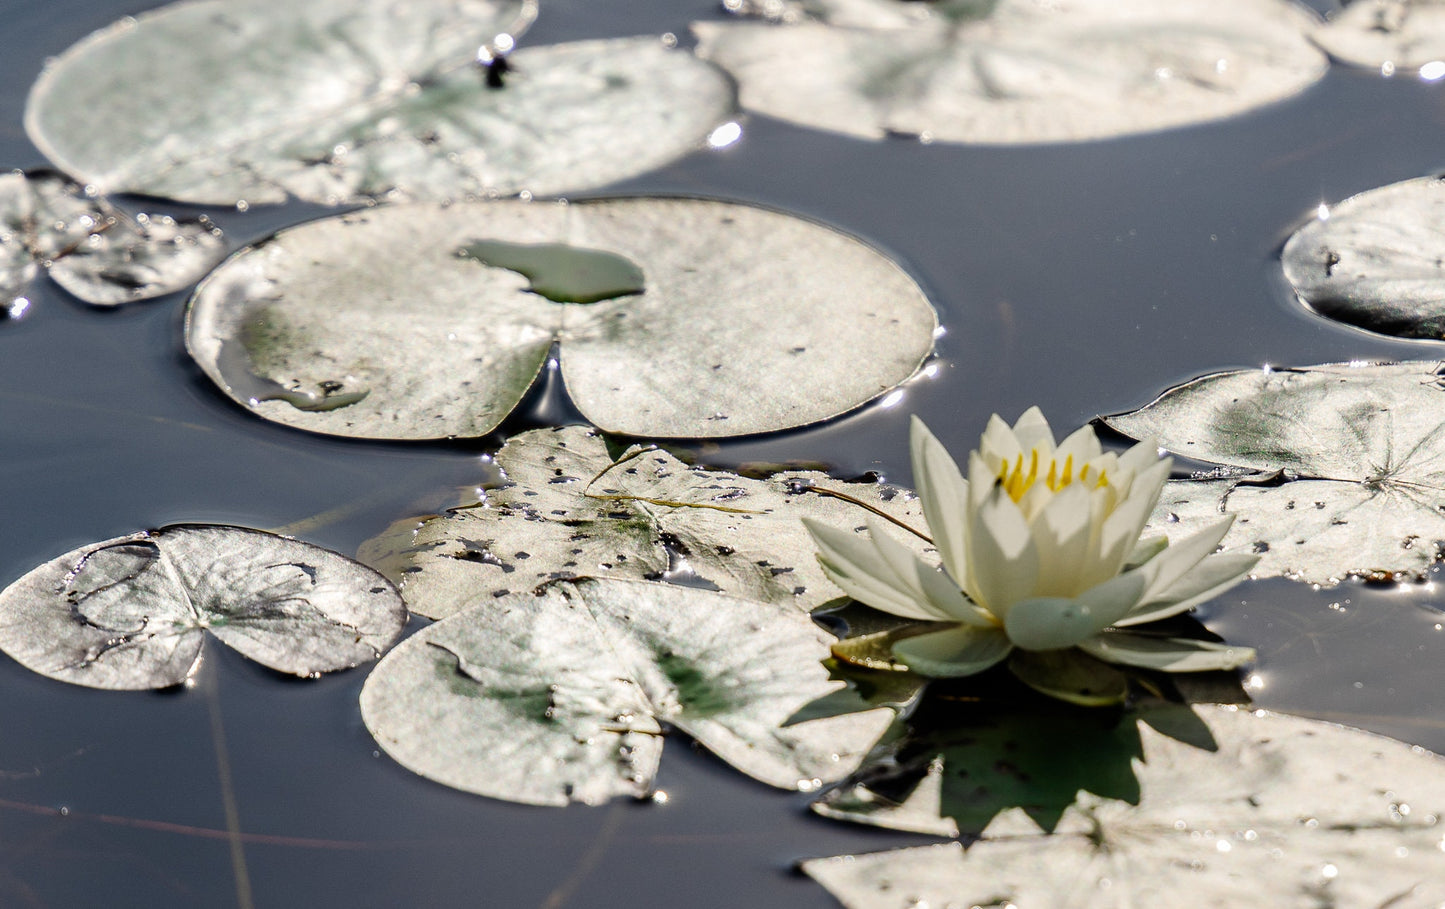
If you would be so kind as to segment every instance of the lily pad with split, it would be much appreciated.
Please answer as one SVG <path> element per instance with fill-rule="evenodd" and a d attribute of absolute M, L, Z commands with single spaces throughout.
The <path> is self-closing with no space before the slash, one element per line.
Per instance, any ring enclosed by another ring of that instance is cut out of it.
<path fill-rule="evenodd" d="M 1436 79 L 1440 75 L 1424 67 L 1440 67 L 1445 59 L 1445 4 L 1435 0 L 1352 0 L 1336 11 L 1313 35 L 1315 41 L 1337 59 L 1358 66 L 1380 69 L 1386 75 L 1404 74 L 1415 68 L 1422 78 Z"/>
<path fill-rule="evenodd" d="M 943 142 L 1006 144 L 1094 140 L 1207 122 L 1236 115 L 1292 97 L 1316 82 L 1326 72 L 1327 57 L 1307 39 L 1319 18 L 1302 5 L 1284 0 L 1102 0 L 962 2 L 829 2 L 762 5 L 778 8 L 785 23 L 694 23 L 701 55 L 720 64 L 737 78 L 744 108 L 807 126 L 870 139 L 898 133 Z"/>
<path fill-rule="evenodd" d="M 231 258 L 208 277 L 192 299 L 187 326 L 187 346 L 204 371 L 231 397 L 263 418 L 318 433 L 374 439 L 430 439 L 487 435 L 514 409 L 533 383 L 556 342 L 565 387 L 584 416 L 606 431 L 648 437 L 717 437 L 774 431 L 829 419 L 882 395 L 912 376 L 932 349 L 937 315 L 918 286 L 895 262 L 850 236 L 816 223 L 754 206 L 694 199 L 616 198 L 565 204 L 514 202 L 387 206 L 324 219 L 290 229 Z"/>
<path fill-rule="evenodd" d="M 679 729 L 742 772 L 778 788 L 810 790 L 847 775 L 888 726 L 894 711 L 884 708 L 786 724 L 802 707 L 841 688 L 822 664 L 832 637 L 790 605 L 758 603 L 692 587 L 623 580 L 582 580 L 484 602 L 425 629 L 398 646 L 370 675 L 360 697 L 363 720 L 383 749 L 406 768 L 442 784 L 495 798 L 540 805 L 596 804 L 618 796 L 649 796 L 669 728 Z"/>
<path fill-rule="evenodd" d="M 238 527 L 182 524 L 84 546 L 38 567 L 0 592 L 0 649 L 29 669 L 60 681 L 106 689 L 151 689 L 180 684 L 195 670 L 208 632 L 249 658 L 281 673 L 308 676 L 348 668 L 377 658 L 400 633 L 408 614 L 394 587 L 371 569 L 328 550 L 281 536 Z"/>
<path fill-rule="evenodd" d="M 1356 363 L 1216 373 L 1173 388 L 1142 409 L 1105 418 L 1109 425 L 1133 437 L 1156 439 L 1161 446 L 1186 457 L 1224 466 L 1226 476 L 1167 482 L 1146 532 L 1184 533 L 1231 513 L 1237 517 L 1221 544 L 1226 551 L 1260 554 L 1254 577 L 1283 576 L 1317 584 L 1334 584 L 1349 576 L 1383 579 L 1423 576 L 1440 559 L 1440 541 L 1445 539 L 1445 385 L 1437 360 L 1394 363 Z"/>
<path fill-rule="evenodd" d="M 1445 897 L 1440 868 L 1440 818 L 1445 811 L 1445 763 L 1419 748 L 1344 727 L 1286 716 L 1214 706 L 1195 708 L 1214 745 L 1206 750 L 1145 725 L 1138 727 L 1137 795 L 1134 799 L 1083 790 L 1047 833 L 1020 811 L 1003 812 L 967 847 L 957 843 L 805 861 L 802 870 L 825 886 L 847 909 L 908 909 L 922 905 L 1066 906 L 1083 903 L 1103 909 L 1148 905 L 1195 907 L 1266 905 L 1283 907 L 1348 906 L 1434 907 Z"/>
<path fill-rule="evenodd" d="M 188 0 L 114 24 L 80 41 L 47 66 L 30 93 L 25 125 L 37 146 L 62 169 L 106 193 L 133 192 L 204 203 L 278 203 L 292 197 L 331 205 L 385 198 L 461 199 L 470 195 L 565 192 L 597 187 L 650 170 L 703 146 L 705 137 L 733 111 L 733 90 L 721 72 L 684 52 L 668 50 L 656 36 L 521 48 L 504 57 L 534 14 L 535 3 L 515 0 Z M 490 67 L 478 66 L 479 46 Z"/>
<path fill-rule="evenodd" d="M 178 291 L 195 282 L 220 260 L 226 248 L 220 230 L 206 219 L 180 220 L 165 215 L 129 214 L 64 177 L 51 172 L 13 172 L 0 175 L 0 313 L 11 311 L 42 270 L 71 294 L 92 305 L 112 306 Z"/>
<path fill-rule="evenodd" d="M 636 447 L 614 454 L 597 432 L 577 426 L 525 432 L 510 439 L 495 457 L 509 484 L 488 490 L 483 502 L 419 520 L 405 520 L 363 545 L 358 557 L 395 579 L 414 613 L 441 619 L 479 602 L 555 580 L 586 576 L 651 580 L 671 573 L 691 575 L 735 597 L 786 605 L 803 613 L 843 596 L 818 565 L 815 545 L 799 519 L 804 516 L 846 527 L 861 527 L 871 507 L 914 527 L 925 526 L 917 500 L 903 490 L 875 483 L 845 483 L 816 472 L 782 472 L 760 480 L 686 464 L 664 450 Z M 864 507 L 818 490 L 833 490 L 865 503 Z M 910 534 L 911 544 L 923 553 L 928 545 Z"/>

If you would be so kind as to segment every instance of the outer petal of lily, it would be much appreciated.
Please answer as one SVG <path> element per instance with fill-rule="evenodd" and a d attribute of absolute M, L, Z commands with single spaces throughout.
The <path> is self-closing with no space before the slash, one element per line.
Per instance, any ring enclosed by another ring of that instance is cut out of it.
<path fill-rule="evenodd" d="M 1159 460 L 1159 451 L 1157 441 L 1153 439 L 1145 439 L 1132 447 L 1119 456 L 1119 467 L 1135 475 Z"/>
<path fill-rule="evenodd" d="M 1010 639 L 1021 649 L 1031 651 L 1054 650 L 1073 646 L 1096 635 L 1130 610 L 1142 595 L 1147 584 L 1147 578 L 1141 570 L 1114 577 L 1076 597 L 1037 597 L 1016 603 L 1006 617 L 1005 628 Z"/>
<path fill-rule="evenodd" d="M 1054 438 L 1051 428 L 1039 407 L 1033 405 L 1021 415 L 1013 426 L 1013 433 L 1026 460 L 1030 451 L 1038 447 L 1042 454 L 1052 454 L 1054 447 Z"/>
<path fill-rule="evenodd" d="M 1169 542 L 1167 536 L 1163 535 L 1141 538 L 1135 545 L 1125 562 L 1125 570 L 1136 568 L 1155 558 L 1167 548 Z"/>
<path fill-rule="evenodd" d="M 944 566 L 955 579 L 967 578 L 966 545 L 966 530 L 969 501 L 969 484 L 948 452 L 917 416 L 911 420 L 910 443 L 913 474 L 927 524 Z"/>
<path fill-rule="evenodd" d="M 1216 554 L 1207 557 L 1190 572 L 1160 594 L 1152 597 L 1148 596 L 1128 615 L 1114 623 L 1121 626 L 1136 625 L 1169 617 L 1178 614 L 1227 590 L 1248 574 L 1258 562 L 1258 556 L 1250 554 Z"/>
<path fill-rule="evenodd" d="M 1162 595 L 1216 549 L 1234 521 L 1234 515 L 1229 515 L 1188 537 L 1173 543 L 1152 561 L 1152 567 L 1155 573 L 1150 589 L 1143 600 L 1148 602 Z"/>
<path fill-rule="evenodd" d="M 829 579 L 853 598 L 877 609 L 907 618 L 937 621 L 956 621 L 955 617 L 939 609 L 925 598 L 908 589 L 871 543 L 852 534 L 805 518 L 804 522 L 819 549 L 819 562 Z"/>
<path fill-rule="evenodd" d="M 890 567 L 899 584 L 917 601 L 925 602 L 942 611 L 947 619 L 979 627 L 995 627 L 999 623 L 986 611 L 966 598 L 956 582 L 926 562 L 892 537 L 881 520 L 870 516 L 867 521 L 870 540 L 879 557 Z"/>
<path fill-rule="evenodd" d="M 1191 672 L 1233 669 L 1256 659 L 1256 652 L 1251 648 L 1221 643 L 1174 638 L 1163 638 L 1145 635 L 1109 632 L 1101 634 L 1079 643 L 1080 649 L 1106 662 L 1171 672 Z"/>
<path fill-rule="evenodd" d="M 893 655 L 912 670 L 926 676 L 942 678 L 959 677 L 976 674 L 1002 661 L 1013 650 L 1008 638 L 1001 629 L 981 629 L 964 626 L 956 626 L 949 629 L 908 637 L 893 644 Z"/>
<path fill-rule="evenodd" d="M 1031 595 L 1037 579 L 1039 562 L 1036 547 L 1022 513 L 1001 487 L 995 484 L 984 502 L 973 512 L 969 532 L 969 577 L 964 590 L 998 618 L 1005 619 L 1009 606 Z"/>
<path fill-rule="evenodd" d="M 1078 581 L 1083 575 L 1089 554 L 1088 547 L 1091 533 L 1090 494 L 1081 484 L 1071 484 L 1058 492 L 1032 520 L 1030 527 L 1039 555 L 1039 581 L 1034 594 L 1038 596 L 1071 596 L 1079 593 Z"/>

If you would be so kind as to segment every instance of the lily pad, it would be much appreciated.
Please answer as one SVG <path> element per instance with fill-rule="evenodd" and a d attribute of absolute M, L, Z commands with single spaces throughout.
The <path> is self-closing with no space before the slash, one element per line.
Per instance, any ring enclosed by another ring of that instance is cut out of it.
<path fill-rule="evenodd" d="M 1138 803 L 1081 793 L 1052 834 L 1045 834 L 1018 812 L 1003 814 L 968 848 L 956 843 L 803 862 L 803 869 L 850 909 L 909 909 L 920 906 L 1087 906 L 1108 909 L 1146 905 L 1201 907 L 1260 905 L 1283 907 L 1348 906 L 1435 907 L 1445 898 L 1445 880 L 1440 873 L 1440 818 L 1445 812 L 1445 763 L 1422 749 L 1355 730 L 1299 718 L 1219 707 L 1196 707 L 1218 744 L 1218 751 L 1202 750 L 1142 727 L 1143 759 L 1135 763 L 1140 786 Z"/>
<path fill-rule="evenodd" d="M 191 355 L 227 394 L 262 417 L 305 430 L 361 438 L 420 439 L 482 436 L 493 430 L 524 396 L 557 341 L 565 386 L 582 413 L 606 431 L 649 437 L 715 437 L 774 431 L 828 419 L 881 395 L 913 375 L 932 348 L 937 316 L 919 287 L 894 262 L 854 238 L 813 222 L 748 205 L 689 199 L 618 198 L 567 204 L 521 202 L 384 206 L 295 227 L 231 258 L 203 283 L 192 300 L 186 335 Z M 558 303 L 536 290 L 594 254 L 624 259 L 638 270 L 584 287 L 593 303 Z M 484 264 L 486 244 L 498 241 L 513 247 L 505 265 Z M 552 244 L 531 266 L 516 260 L 517 246 Z"/>
<path fill-rule="evenodd" d="M 1283 576 L 1318 584 L 1333 584 L 1350 575 L 1373 578 L 1420 577 L 1438 561 L 1445 528 L 1445 373 L 1434 360 L 1376 364 L 1355 363 L 1217 373 L 1178 386 L 1138 411 L 1105 418 L 1108 425 L 1137 438 L 1156 438 L 1162 447 L 1187 457 L 1255 473 L 1245 476 L 1169 481 L 1145 533 L 1180 533 L 1229 513 L 1237 518 L 1222 543 L 1225 550 L 1260 554 L 1255 577 Z"/>
<path fill-rule="evenodd" d="M 523 48 L 507 57 L 505 79 L 475 61 L 511 48 L 532 6 L 519 0 L 201 0 L 177 3 L 95 32 L 48 65 L 31 91 L 25 124 L 37 147 L 61 168 L 105 193 L 134 192 L 205 203 L 277 203 L 292 197 L 329 204 L 380 198 L 456 199 L 475 194 L 555 193 L 601 186 L 658 167 L 703 145 L 705 138 L 733 109 L 733 90 L 722 74 L 688 54 L 668 50 L 658 38 L 631 38 Z"/>
<path fill-rule="evenodd" d="M 809 790 L 846 775 L 888 726 L 894 712 L 882 709 L 783 726 L 802 706 L 839 688 L 822 664 L 832 637 L 791 606 L 756 603 L 696 588 L 617 580 L 584 580 L 488 601 L 427 628 L 397 647 L 370 675 L 360 697 L 364 721 L 382 747 L 406 768 L 446 785 L 487 796 L 532 804 L 599 803 L 617 796 L 645 797 L 651 792 L 667 725 L 682 730 L 739 770 L 775 787 Z"/>
<path fill-rule="evenodd" d="M 0 649 L 29 669 L 60 681 L 106 689 L 148 689 L 180 684 L 197 668 L 207 631 L 249 658 L 280 672 L 305 676 L 343 669 L 377 658 L 400 633 L 408 614 L 394 587 L 369 568 L 319 547 L 264 532 L 229 526 L 181 524 L 81 547 L 38 567 L 0 592 Z"/>
<path fill-rule="evenodd" d="M 1407 338 L 1445 339 L 1445 178 L 1431 177 L 1405 181 L 1362 193 L 1327 209 L 1293 234 L 1282 252 L 1283 272 L 1304 304 L 1325 316 L 1375 332 Z"/>
<path fill-rule="evenodd" d="M 42 269 L 71 294 L 92 305 L 110 306 L 178 291 L 202 277 L 225 253 L 221 232 L 206 219 L 178 220 L 165 215 L 127 214 L 64 177 L 53 173 L 17 171 L 0 175 L 0 311 L 19 299 Z"/>
<path fill-rule="evenodd" d="M 1320 79 L 1328 60 L 1307 38 L 1319 19 L 1302 5 L 1284 0 L 1073 0 L 1047 3 L 1031 0 L 941 3 L 914 25 L 919 4 L 895 0 L 896 15 L 887 16 L 887 3 L 804 3 L 805 21 L 781 25 L 758 22 L 694 24 L 700 53 L 736 76 L 744 108 L 809 126 L 870 139 L 898 133 L 943 142 L 1002 144 L 1092 140 L 1206 122 L 1235 115 L 1294 96 Z"/>
<path fill-rule="evenodd" d="M 589 576 L 653 580 L 671 571 L 690 573 L 736 597 L 782 604 L 803 613 L 845 595 L 825 577 L 816 557 L 816 546 L 799 520 L 803 515 L 844 527 L 864 525 L 865 508 L 809 489 L 820 488 L 843 492 L 916 528 L 925 526 L 917 499 L 898 489 L 874 483 L 844 483 L 815 472 L 788 472 L 757 480 L 685 464 L 663 450 L 635 448 L 615 458 L 597 432 L 576 426 L 552 430 L 534 430 L 512 437 L 495 458 L 512 485 L 487 491 L 486 501 L 422 520 L 403 521 L 362 547 L 359 558 L 396 580 L 414 613 L 441 619 L 488 598 L 529 590 L 550 580 Z M 922 553 L 927 544 L 913 537 L 909 543 Z"/>
<path fill-rule="evenodd" d="M 1391 75 L 1403 70 L 1419 68 L 1445 60 L 1445 4 L 1435 0 L 1353 0 L 1331 15 L 1329 21 L 1316 30 L 1313 39 L 1336 59 L 1359 66 L 1377 68 Z M 1422 77 L 1438 78 L 1445 73 L 1444 69 L 1432 76 L 1430 70 L 1421 70 Z"/>

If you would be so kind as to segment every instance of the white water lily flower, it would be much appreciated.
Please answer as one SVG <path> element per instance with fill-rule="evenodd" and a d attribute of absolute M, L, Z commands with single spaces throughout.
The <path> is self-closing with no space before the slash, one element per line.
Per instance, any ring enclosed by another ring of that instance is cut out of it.
<path fill-rule="evenodd" d="M 951 627 L 897 640 L 892 655 L 915 672 L 934 677 L 965 677 L 997 664 L 1014 651 L 1057 651 L 1075 647 L 1105 662 L 1176 672 L 1229 669 L 1255 659 L 1250 648 L 1131 632 L 1123 629 L 1175 615 L 1239 582 L 1257 561 L 1255 556 L 1214 553 L 1233 517 L 1173 544 L 1164 536 L 1139 537 L 1172 467 L 1151 441 L 1143 442 L 1121 454 L 1104 451 L 1088 425 L 1056 444 L 1042 412 L 1032 407 L 1011 428 L 995 414 L 969 460 L 967 480 L 939 441 L 914 417 L 911 435 L 912 464 L 925 518 L 942 562 L 941 571 L 892 537 L 883 522 L 870 519 L 866 536 L 808 521 L 828 577 L 857 601 L 901 617 L 952 623 Z"/>

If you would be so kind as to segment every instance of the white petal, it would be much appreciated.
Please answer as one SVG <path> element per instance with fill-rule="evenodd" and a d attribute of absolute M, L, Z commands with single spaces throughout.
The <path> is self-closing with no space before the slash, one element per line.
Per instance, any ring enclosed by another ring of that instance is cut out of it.
<path fill-rule="evenodd" d="M 1010 427 L 995 413 L 990 418 L 981 439 L 978 451 L 995 472 L 1000 462 L 1012 463 L 1024 452 Z M 971 479 L 977 479 L 970 471 Z"/>
<path fill-rule="evenodd" d="M 998 481 L 998 469 L 990 467 L 989 463 L 977 450 L 969 454 L 967 489 L 969 512 L 976 511 L 986 499 Z"/>
<path fill-rule="evenodd" d="M 1135 625 L 1157 620 L 1181 613 L 1198 604 L 1216 596 L 1232 587 L 1249 574 L 1258 561 L 1258 557 L 1250 554 L 1216 554 L 1208 557 L 1176 583 L 1159 594 L 1145 599 L 1126 617 L 1114 623 L 1121 626 Z"/>
<path fill-rule="evenodd" d="M 910 445 L 915 484 L 933 540 L 944 566 L 953 577 L 961 580 L 967 578 L 966 559 L 966 534 L 969 486 L 952 457 L 917 416 L 911 420 Z"/>
<path fill-rule="evenodd" d="M 996 627 L 997 623 L 985 610 L 968 600 L 957 583 L 923 560 L 906 546 L 894 539 L 881 519 L 870 516 L 867 520 L 870 541 L 878 555 L 891 569 L 898 583 L 914 600 L 930 604 L 943 613 L 943 618 L 981 627 Z"/>
<path fill-rule="evenodd" d="M 1156 503 L 1163 484 L 1168 479 L 1170 464 L 1166 461 L 1161 461 L 1142 472 L 1136 479 L 1129 495 L 1104 522 L 1097 556 L 1098 564 L 1107 577 L 1121 570 L 1127 557 L 1134 547 Z"/>
<path fill-rule="evenodd" d="M 930 620 L 953 620 L 952 616 L 940 610 L 925 598 L 902 583 L 893 569 L 880 555 L 870 541 L 859 538 L 854 534 L 805 518 L 804 523 L 819 548 L 819 561 L 830 580 L 856 600 L 877 609 L 907 618 Z"/>
<path fill-rule="evenodd" d="M 984 502 L 971 515 L 972 520 L 969 530 L 968 566 L 970 575 L 965 587 L 967 593 L 1000 619 L 1004 619 L 1010 605 L 1031 595 L 1035 586 L 1038 569 L 1038 556 L 1026 522 L 1018 507 L 996 483 Z"/>
<path fill-rule="evenodd" d="M 1023 650 L 1053 650 L 1073 646 L 1097 634 L 1127 612 L 1137 603 L 1145 588 L 1146 578 L 1138 571 L 1110 579 L 1076 597 L 1032 598 L 1015 604 L 1006 617 L 1005 628 L 1011 641 Z"/>
<path fill-rule="evenodd" d="M 1091 528 L 1090 497 L 1088 490 L 1077 484 L 1071 484 L 1058 492 L 1031 522 L 1031 531 L 1038 552 L 1039 572 L 1035 596 L 1071 596 L 1081 592 L 1089 550 Z"/>
<path fill-rule="evenodd" d="M 1054 438 L 1051 428 L 1039 407 L 1033 406 L 1024 412 L 1015 423 L 1013 427 L 1013 434 L 1026 458 L 1029 452 L 1037 447 L 1042 455 L 1052 453 L 1054 449 Z"/>
<path fill-rule="evenodd" d="M 1162 595 L 1196 565 L 1216 549 L 1232 525 L 1235 516 L 1229 515 L 1193 534 L 1180 540 L 1174 541 L 1159 555 L 1153 561 L 1152 566 L 1156 573 L 1149 592 L 1145 596 L 1146 602 Z"/>
<path fill-rule="evenodd" d="M 942 678 L 967 676 L 983 671 L 1004 659 L 1012 649 L 1008 639 L 1000 629 L 977 629 L 964 626 L 956 626 L 949 629 L 906 638 L 893 644 L 893 655 L 911 669 L 923 675 Z"/>
<path fill-rule="evenodd" d="M 1097 436 L 1091 426 L 1086 424 L 1073 432 L 1057 445 L 1054 458 L 1061 466 L 1071 455 L 1076 467 L 1098 457 L 1102 452 Z"/>
<path fill-rule="evenodd" d="M 1158 451 L 1157 441 L 1153 439 L 1145 439 L 1129 449 L 1119 456 L 1119 467 L 1133 474 L 1138 474 L 1160 459 Z"/>
<path fill-rule="evenodd" d="M 1166 535 L 1155 535 L 1142 538 L 1136 543 L 1125 562 L 1125 570 L 1139 567 L 1157 556 L 1167 548 L 1169 542 Z"/>
<path fill-rule="evenodd" d="M 1080 643 L 1078 648 L 1105 662 L 1172 672 L 1187 672 L 1229 670 L 1254 660 L 1256 655 L 1252 648 L 1211 642 L 1123 633 L 1111 632 L 1101 634 Z"/>

